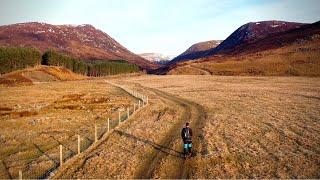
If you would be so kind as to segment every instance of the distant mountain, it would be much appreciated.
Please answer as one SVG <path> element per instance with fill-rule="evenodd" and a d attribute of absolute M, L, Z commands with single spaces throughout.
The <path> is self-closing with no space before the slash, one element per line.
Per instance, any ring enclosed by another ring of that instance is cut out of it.
<path fill-rule="evenodd" d="M 224 41 L 221 44 L 207 52 L 204 56 L 193 61 L 188 61 L 171 64 L 158 69 L 153 73 L 160 74 L 191 74 L 195 73 L 204 74 L 236 75 L 240 73 L 247 75 L 255 74 L 266 75 L 270 74 L 275 75 L 297 75 L 318 76 L 318 71 L 320 63 L 320 21 L 310 24 L 296 23 L 277 21 L 265 21 L 263 22 L 249 23 L 242 26 L 234 32 Z"/>
<path fill-rule="evenodd" d="M 217 53 L 229 56 L 233 56 L 241 54 L 250 54 L 267 50 L 290 46 L 297 44 L 297 46 L 303 46 L 303 42 L 308 41 L 312 41 L 319 42 L 320 32 L 320 21 L 310 24 L 302 24 L 297 28 L 293 28 L 288 30 L 270 34 L 269 35 L 254 41 L 246 41 L 234 47 L 235 48 L 227 49 L 222 50 Z M 208 60 L 214 56 L 207 56 Z"/>
<path fill-rule="evenodd" d="M 169 64 L 174 64 L 183 61 L 192 60 L 207 57 L 216 54 L 230 52 L 237 46 L 246 43 L 258 41 L 258 40 L 270 35 L 276 33 L 287 31 L 293 29 L 298 28 L 305 24 L 301 23 L 280 21 L 276 21 L 271 21 L 251 22 L 243 25 L 231 34 L 228 38 L 223 41 L 210 41 L 198 43 L 192 46 L 186 51 L 172 60 Z"/>
<path fill-rule="evenodd" d="M 73 25 L 54 25 L 43 23 L 31 22 L 29 23 L 23 23 L 1 26 L 0 27 L 0 46 L 29 47 L 37 48 L 43 52 L 49 49 L 53 49 L 61 53 L 64 53 L 68 55 L 88 61 L 101 60 L 125 60 L 146 69 L 154 69 L 159 66 L 131 52 L 116 41 L 107 34 L 97 29 L 91 25 L 86 24 L 77 26 Z"/>
<path fill-rule="evenodd" d="M 152 62 L 156 63 L 160 65 L 164 65 L 168 63 L 174 56 L 159 54 L 161 53 L 144 53 L 140 54 L 137 54 L 144 58 L 150 61 L 151 62 Z"/>
<path fill-rule="evenodd" d="M 217 47 L 222 41 L 223 40 L 213 40 L 209 41 L 201 42 L 194 44 L 190 47 L 184 52 L 178 56 L 173 59 L 172 60 L 169 64 L 174 63 L 186 60 L 196 59 L 200 57 L 201 57 L 207 53 L 207 51 L 212 49 L 213 48 Z"/>
<path fill-rule="evenodd" d="M 251 22 L 241 26 L 235 31 L 226 39 L 214 49 L 212 49 L 206 54 L 203 56 L 208 56 L 213 55 L 218 53 L 229 52 L 233 51 L 236 46 L 246 43 L 255 42 L 260 40 L 261 39 L 276 33 L 283 32 L 293 29 L 299 28 L 306 24 L 293 22 L 277 21 L 274 20 L 272 21 Z"/>
<path fill-rule="evenodd" d="M 172 56 L 160 54 L 161 53 L 140 53 L 142 54 L 137 54 L 140 56 L 152 62 L 161 61 L 167 61 L 172 59 Z"/>

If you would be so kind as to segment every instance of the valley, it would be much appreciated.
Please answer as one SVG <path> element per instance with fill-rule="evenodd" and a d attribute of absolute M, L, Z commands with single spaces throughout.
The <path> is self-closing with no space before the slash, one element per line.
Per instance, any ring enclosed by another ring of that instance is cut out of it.
<path fill-rule="evenodd" d="M 33 1 L 3 0 L 0 7 L 2 16 L 0 23 L 0 179 L 320 179 L 320 40 L 319 1 L 222 1 L 203 0 L 197 1 L 89 1 L 85 0 L 67 1 Z"/>

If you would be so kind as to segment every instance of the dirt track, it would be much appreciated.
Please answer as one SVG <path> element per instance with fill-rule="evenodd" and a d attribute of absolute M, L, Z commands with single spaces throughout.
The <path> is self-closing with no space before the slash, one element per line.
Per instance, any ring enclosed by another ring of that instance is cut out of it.
<path fill-rule="evenodd" d="M 142 170 L 139 177 L 146 178 L 190 178 L 192 171 L 191 167 L 195 161 L 196 156 L 200 155 L 202 144 L 205 144 L 202 141 L 201 129 L 205 120 L 205 112 L 201 106 L 192 102 L 170 95 L 161 91 L 150 88 L 147 89 L 154 92 L 159 96 L 165 98 L 174 102 L 178 104 L 183 109 L 183 113 L 176 125 L 171 130 L 165 140 L 162 144 L 167 147 L 172 151 L 179 155 L 177 156 L 173 156 L 168 153 L 160 153 L 156 152 L 151 158 L 151 162 Z M 191 158 L 185 159 L 181 158 L 181 148 L 180 127 L 179 125 L 184 123 L 189 120 L 191 125 L 194 129 L 194 140 L 193 144 L 194 152 Z M 142 175 L 147 172 L 146 176 Z"/>
<path fill-rule="evenodd" d="M 206 114 L 201 106 L 197 104 L 151 88 L 145 88 L 135 83 L 135 89 L 143 90 L 143 94 L 148 94 L 151 102 L 148 108 L 137 114 L 122 128 L 114 131 L 109 137 L 96 148 L 90 152 L 86 152 L 85 158 L 77 161 L 64 171 L 54 178 L 190 178 L 196 169 L 196 160 L 205 146 L 203 140 L 202 129 Z M 191 126 L 194 130 L 194 153 L 192 157 L 187 159 L 183 158 L 182 153 L 182 144 L 180 136 L 180 130 L 186 121 L 190 122 Z M 145 133 L 140 131 L 145 129 Z"/>

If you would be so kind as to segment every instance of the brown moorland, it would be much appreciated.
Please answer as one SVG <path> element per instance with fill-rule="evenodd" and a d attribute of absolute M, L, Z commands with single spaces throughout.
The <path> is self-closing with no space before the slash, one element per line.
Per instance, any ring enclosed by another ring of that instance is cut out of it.
<path fill-rule="evenodd" d="M 113 81 L 149 95 L 150 104 L 140 113 L 134 116 L 126 125 L 114 132 L 104 141 L 93 150 L 85 153 L 83 159 L 79 159 L 57 173 L 55 178 L 319 178 L 320 140 L 320 110 L 318 106 L 320 98 L 320 79 L 303 77 L 261 77 L 205 76 L 185 75 L 173 76 L 142 76 L 111 79 Z M 180 131 L 185 121 L 190 121 L 195 133 L 194 142 L 194 152 L 192 157 L 185 159 L 181 157 L 182 148 L 180 136 Z"/>
<path fill-rule="evenodd" d="M 57 81 L 38 83 L 31 85 L 24 85 L 14 86 L 0 85 L 0 155 L 0 179 L 18 178 L 18 170 L 22 170 L 23 174 L 23 178 L 29 178 L 34 179 L 47 177 L 52 169 L 53 171 L 59 164 L 59 145 L 63 145 L 64 159 L 67 159 L 77 153 L 77 134 L 81 134 L 81 151 L 85 150 L 88 146 L 94 142 L 94 125 L 96 124 L 98 128 L 98 136 L 101 137 L 106 130 L 107 126 L 107 118 L 111 118 L 111 128 L 115 126 L 118 122 L 118 111 L 130 107 L 132 111 L 133 102 L 138 101 L 129 95 L 124 91 L 116 87 L 111 86 L 104 81 L 90 79 L 92 80 Z"/>

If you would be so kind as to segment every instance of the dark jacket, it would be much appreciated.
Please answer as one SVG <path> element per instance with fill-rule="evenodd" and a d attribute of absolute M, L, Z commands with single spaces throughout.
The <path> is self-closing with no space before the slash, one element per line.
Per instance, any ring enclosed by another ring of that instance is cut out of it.
<path fill-rule="evenodd" d="M 184 127 L 186 128 L 183 128 L 181 132 L 181 136 L 183 140 L 184 143 L 191 143 L 192 142 L 192 138 L 193 132 L 192 134 L 192 129 L 190 128 Z M 185 134 L 188 129 L 189 131 L 189 138 L 187 138 L 186 139 Z"/>

